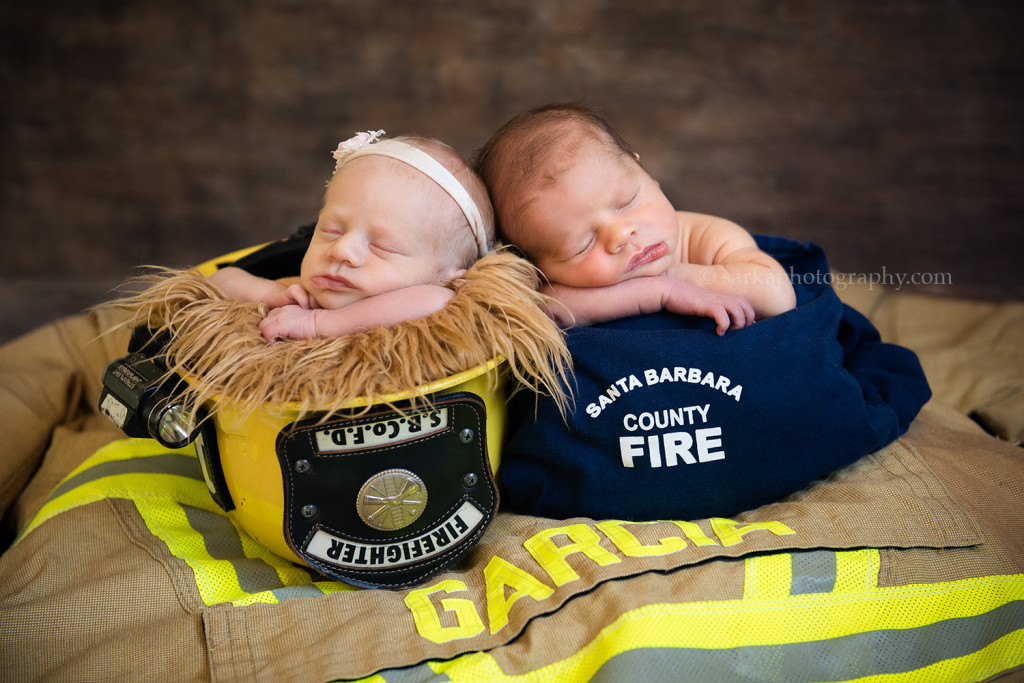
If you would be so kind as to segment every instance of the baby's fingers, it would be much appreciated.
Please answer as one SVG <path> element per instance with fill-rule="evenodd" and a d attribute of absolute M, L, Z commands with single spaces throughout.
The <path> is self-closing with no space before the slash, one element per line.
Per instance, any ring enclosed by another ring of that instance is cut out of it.
<path fill-rule="evenodd" d="M 716 320 L 716 331 L 718 335 L 722 335 L 730 329 L 741 329 L 753 323 L 755 318 L 753 308 L 745 298 L 737 296 L 725 296 L 714 305 L 709 315 Z"/>
<path fill-rule="evenodd" d="M 716 321 L 716 333 L 720 336 L 722 335 L 733 326 L 733 322 L 729 309 L 723 304 L 714 304 L 708 314 Z"/>
<path fill-rule="evenodd" d="M 731 329 L 740 329 L 754 323 L 755 319 L 755 314 L 751 304 L 744 298 L 740 297 L 736 297 L 734 301 L 730 302 L 729 309 L 730 316 L 732 320 L 732 325 Z"/>
<path fill-rule="evenodd" d="M 259 324 L 259 328 L 265 339 L 268 343 L 272 343 L 281 339 L 288 339 L 290 336 L 290 330 L 291 326 L 289 313 L 297 308 L 293 303 L 287 306 L 271 309 Z"/>
<path fill-rule="evenodd" d="M 291 301 L 302 308 L 306 309 L 310 309 L 309 296 L 305 289 L 300 284 L 293 284 L 288 287 L 287 292 Z"/>
<path fill-rule="evenodd" d="M 268 343 L 272 343 L 278 339 L 278 325 L 275 324 L 275 320 L 269 315 L 259 323 L 259 329 L 265 339 Z"/>

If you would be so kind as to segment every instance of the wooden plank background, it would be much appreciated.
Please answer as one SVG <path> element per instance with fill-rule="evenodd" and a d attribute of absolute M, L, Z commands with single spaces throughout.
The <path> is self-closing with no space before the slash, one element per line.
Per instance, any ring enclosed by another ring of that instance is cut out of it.
<path fill-rule="evenodd" d="M 834 269 L 856 274 L 915 274 L 934 294 L 995 299 L 1024 297 L 1022 220 L 1022 121 L 1024 4 L 1015 1 L 695 0 L 395 0 L 226 0 L 190 4 L 161 0 L 49 0 L 37 3 L 2 3 L 0 18 L 0 341 L 100 301 L 139 264 L 188 265 L 237 248 L 282 236 L 316 217 L 335 144 L 356 130 L 375 128 L 435 135 L 469 157 L 499 124 L 522 109 L 554 100 L 581 100 L 601 109 L 635 146 L 677 207 L 725 216 L 756 232 L 816 241 L 826 248 Z"/>

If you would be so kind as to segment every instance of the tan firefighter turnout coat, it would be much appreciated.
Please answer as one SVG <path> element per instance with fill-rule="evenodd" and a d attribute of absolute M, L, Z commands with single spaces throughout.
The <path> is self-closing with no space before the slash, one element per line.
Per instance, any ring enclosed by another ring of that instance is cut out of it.
<path fill-rule="evenodd" d="M 901 439 L 783 500 L 728 518 L 631 522 L 606 519 L 542 519 L 501 511 L 481 541 L 457 564 L 419 585 L 399 590 L 358 589 L 322 577 L 269 552 L 242 531 L 211 501 L 192 447 L 173 452 L 147 439 L 127 439 L 96 409 L 103 366 L 124 352 L 125 337 L 99 335 L 112 321 L 103 310 L 59 321 L 0 348 L 0 496 L 13 542 L 0 557 L 0 681 L 68 680 L 287 681 L 586 681 L 771 680 L 972 681 L 1019 676 L 1024 662 L 1024 453 L 1018 445 L 1024 409 L 1024 307 L 850 290 L 844 296 L 872 318 L 885 339 L 917 350 L 936 395 Z"/>

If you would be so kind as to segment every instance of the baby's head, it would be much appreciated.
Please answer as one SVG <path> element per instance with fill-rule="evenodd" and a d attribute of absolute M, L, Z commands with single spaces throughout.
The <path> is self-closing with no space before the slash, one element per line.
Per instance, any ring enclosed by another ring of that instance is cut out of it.
<path fill-rule="evenodd" d="M 383 131 L 360 134 L 340 144 L 334 155 L 338 162 L 327 190 L 314 234 L 301 266 L 301 283 L 322 308 L 339 308 L 359 299 L 416 284 L 435 283 L 456 277 L 493 246 L 494 238 L 493 214 L 483 182 L 451 147 L 434 139 L 409 136 L 377 141 Z"/>
<path fill-rule="evenodd" d="M 663 274 L 677 253 L 679 230 L 677 214 L 655 180 L 639 165 L 639 157 L 605 119 L 592 110 L 573 104 L 552 104 L 520 114 L 501 127 L 477 154 L 476 166 L 490 192 L 502 239 L 520 248 L 552 282 L 582 287 L 609 286 L 627 278 Z"/>
<path fill-rule="evenodd" d="M 595 141 L 607 149 L 609 155 L 622 156 L 635 164 L 638 157 L 634 150 L 604 118 L 592 109 L 573 103 L 555 103 L 536 108 L 519 114 L 502 126 L 477 153 L 475 167 L 489 190 L 501 239 L 517 245 L 521 243 L 523 198 L 531 187 L 550 183 L 562 172 L 571 165 L 584 142 Z"/>

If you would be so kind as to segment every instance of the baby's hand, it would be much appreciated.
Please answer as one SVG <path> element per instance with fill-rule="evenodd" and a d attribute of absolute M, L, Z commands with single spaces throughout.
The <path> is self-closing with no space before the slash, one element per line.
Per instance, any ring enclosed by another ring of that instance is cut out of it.
<path fill-rule="evenodd" d="M 310 309 L 294 304 L 288 304 L 271 309 L 258 327 L 269 344 L 277 339 L 306 339 L 317 338 L 315 318 L 318 309 Z"/>
<path fill-rule="evenodd" d="M 302 286 L 298 284 L 293 284 L 286 287 L 282 286 L 277 288 L 268 294 L 263 298 L 263 302 L 268 308 L 273 309 L 290 305 L 296 305 L 302 308 L 306 309 L 310 308 L 308 294 Z"/>
<path fill-rule="evenodd" d="M 695 315 L 713 318 L 716 322 L 716 333 L 722 335 L 729 329 L 739 329 L 754 323 L 755 316 L 752 306 L 745 298 L 740 296 L 715 292 L 672 278 L 671 283 L 664 291 L 662 305 L 666 310 L 682 315 Z"/>

